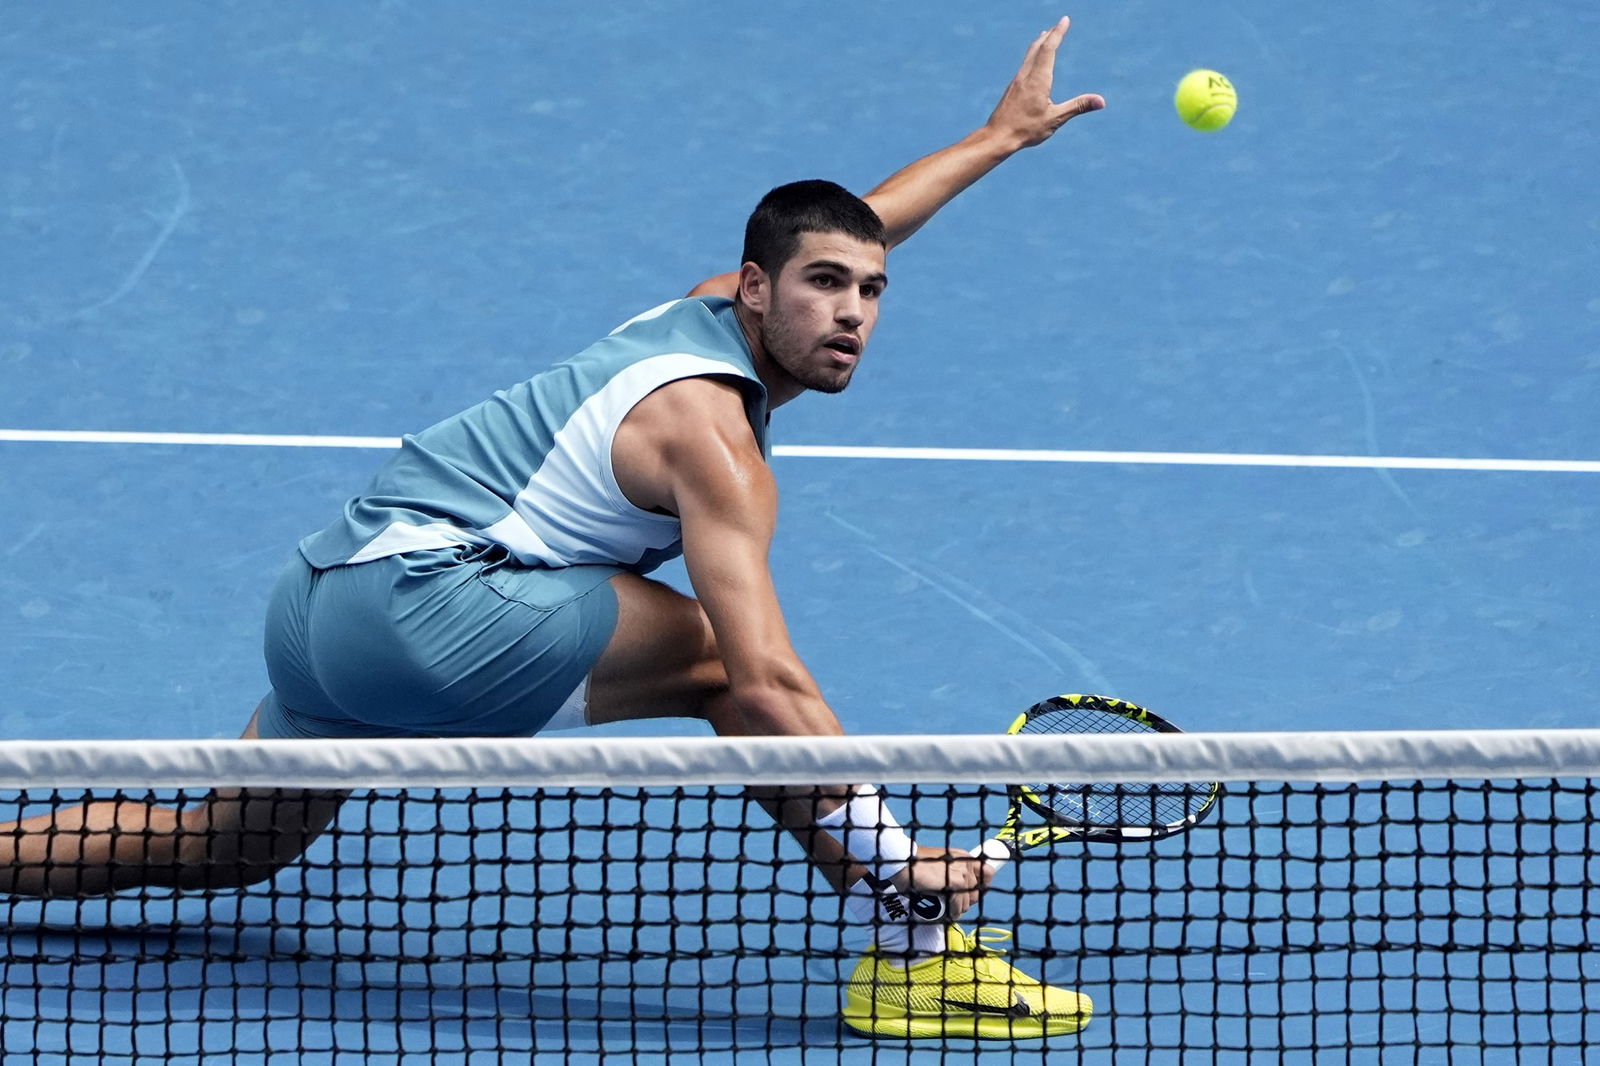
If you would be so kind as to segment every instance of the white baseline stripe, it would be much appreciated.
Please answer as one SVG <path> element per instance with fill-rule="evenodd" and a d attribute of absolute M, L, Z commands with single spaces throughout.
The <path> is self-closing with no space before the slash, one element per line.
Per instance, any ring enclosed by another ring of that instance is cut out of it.
<path fill-rule="evenodd" d="M 48 443 L 115 444 L 159 444 L 223 446 L 315 447 L 370 449 L 394 449 L 400 445 L 400 437 L 388 437 L 195 433 L 0 429 L 0 441 Z"/>
<path fill-rule="evenodd" d="M 792 458 L 870 459 L 1106 464 L 1438 470 L 1551 473 L 1600 473 L 1600 460 L 1571 460 L 1229 453 L 847 446 L 780 445 L 773 448 L 774 456 Z M 44 430 L 0 429 L 0 442 L 291 447 L 366 449 L 392 449 L 399 446 L 398 437 Z"/>
<path fill-rule="evenodd" d="M 1600 473 L 1600 460 L 1533 460 L 1519 459 L 1214 453 L 1076 450 L 974 449 L 910 447 L 778 446 L 773 454 L 809 458 L 896 459 L 947 461 L 1001 461 L 1062 463 L 1397 469 Z"/>

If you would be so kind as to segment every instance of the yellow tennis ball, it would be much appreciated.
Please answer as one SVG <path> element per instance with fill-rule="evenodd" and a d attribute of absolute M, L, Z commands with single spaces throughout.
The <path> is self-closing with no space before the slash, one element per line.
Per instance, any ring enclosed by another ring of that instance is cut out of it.
<path fill-rule="evenodd" d="M 1234 87 L 1225 76 L 1213 70 L 1197 69 L 1189 73 L 1179 82 L 1174 100 L 1177 111 L 1184 122 L 1195 130 L 1214 131 L 1226 126 L 1236 112 L 1237 96 Z"/>

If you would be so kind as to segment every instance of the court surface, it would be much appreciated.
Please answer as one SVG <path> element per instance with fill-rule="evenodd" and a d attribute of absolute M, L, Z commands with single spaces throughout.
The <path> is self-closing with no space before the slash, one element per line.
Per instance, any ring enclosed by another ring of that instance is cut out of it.
<path fill-rule="evenodd" d="M 783 507 L 774 563 L 796 644 L 851 732 L 932 733 L 997 729 L 1032 700 L 1060 691 L 1104 692 L 1143 703 L 1195 730 L 1594 725 L 1600 511 L 1600 131 L 1593 121 L 1600 11 L 1589 4 L 1344 5 L 1326 10 L 1241 0 L 1199 13 L 1143 1 L 1078 10 L 1057 73 L 1058 96 L 1097 90 L 1109 106 L 1003 166 L 893 255 L 882 321 L 857 382 L 844 396 L 801 398 L 773 418 Z M 150 10 L 16 9 L 0 32 L 8 148 L 0 160 L 0 738 L 233 737 L 264 690 L 259 618 L 274 575 L 300 537 L 327 522 L 382 458 L 382 440 L 422 427 L 581 348 L 617 323 L 737 264 L 744 216 L 770 185 L 817 175 L 860 190 L 981 123 L 1032 37 L 1062 12 L 1030 1 L 992 11 L 950 1 L 828 9 L 783 1 L 723 10 L 669 0 L 648 5 L 255 5 L 186 3 Z M 1219 134 L 1192 133 L 1172 113 L 1172 85 L 1196 65 L 1226 71 L 1242 95 L 1238 118 Z M 963 449 L 957 457 L 817 457 L 805 447 Z M 997 458 L 995 449 L 1164 454 L 1148 456 Z M 226 434 L 296 435 L 298 446 L 216 444 Z M 107 433 L 208 435 L 185 443 L 114 442 Z M 1426 470 L 1373 457 L 1446 459 Z M 1565 461 L 1503 470 L 1497 460 Z"/>

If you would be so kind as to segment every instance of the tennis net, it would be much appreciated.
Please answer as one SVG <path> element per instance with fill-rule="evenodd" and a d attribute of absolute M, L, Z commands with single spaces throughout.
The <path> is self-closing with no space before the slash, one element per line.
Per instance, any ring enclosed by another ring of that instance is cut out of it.
<path fill-rule="evenodd" d="M 89 798 L 131 806 L 193 804 L 214 786 L 350 791 L 331 828 L 269 880 L 194 891 L 141 886 L 85 899 L 0 895 L 0 1061 L 8 1063 L 952 1062 L 982 1060 L 1061 1063 L 1600 1064 L 1596 785 L 1600 778 L 1600 730 L 1049 737 L 641 738 L 354 742 L 0 743 L 0 823 L 74 808 Z M 1013 932 L 1007 962 L 1094 999 L 1094 1018 L 1080 1033 L 1018 1041 L 868 1039 L 839 1022 L 844 987 L 868 939 L 789 837 L 744 793 L 744 785 L 875 782 L 920 843 L 979 844 L 1006 816 L 1005 781 L 1072 782 L 1223 781 L 1215 812 L 1186 834 L 1134 844 L 1062 843 L 1005 867 L 968 923 Z M 2 836 L 13 886 L 31 825 Z"/>

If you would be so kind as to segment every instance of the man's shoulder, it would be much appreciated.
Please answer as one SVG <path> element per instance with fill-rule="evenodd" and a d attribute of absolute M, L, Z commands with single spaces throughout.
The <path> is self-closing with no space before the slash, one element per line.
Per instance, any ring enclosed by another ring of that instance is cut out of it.
<path fill-rule="evenodd" d="M 693 322 L 705 324 L 719 323 L 719 313 L 732 307 L 733 301 L 719 297 L 681 297 L 660 304 L 630 318 L 611 331 L 609 336 L 615 336 L 653 322 L 659 327 L 677 325 Z"/>
<path fill-rule="evenodd" d="M 686 350 L 714 354 L 743 351 L 744 347 L 742 334 L 731 311 L 732 301 L 717 297 L 693 297 L 669 301 L 634 316 L 611 331 L 605 341 L 617 341 L 663 352 Z"/>
<path fill-rule="evenodd" d="M 685 376 L 709 374 L 733 376 L 759 385 L 754 361 L 730 300 L 714 297 L 696 297 L 672 301 L 633 317 L 576 357 L 573 362 L 607 378 L 617 375 L 640 376 L 661 375 L 662 382 Z"/>

